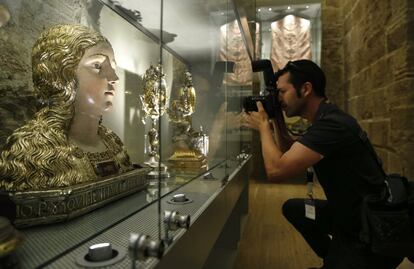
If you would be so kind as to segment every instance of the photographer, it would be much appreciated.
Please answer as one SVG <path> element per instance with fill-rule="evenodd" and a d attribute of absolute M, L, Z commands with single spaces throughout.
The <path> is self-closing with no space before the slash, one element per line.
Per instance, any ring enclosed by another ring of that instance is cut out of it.
<path fill-rule="evenodd" d="M 314 62 L 307 60 L 292 61 L 276 73 L 277 85 L 279 92 L 279 111 L 275 117 L 276 123 L 273 128 L 261 102 L 257 102 L 258 112 L 244 112 L 242 120 L 245 126 L 259 131 L 262 145 L 262 152 L 267 176 L 270 181 L 279 182 L 304 173 L 312 165 L 328 200 L 298 199 L 290 199 L 283 204 L 283 213 L 286 218 L 301 234 L 316 254 L 324 260 L 324 268 L 346 269 L 355 268 L 396 268 L 403 259 L 385 257 L 372 253 L 367 246 L 360 242 L 359 237 L 361 226 L 360 212 L 362 199 L 365 195 L 380 192 L 384 184 L 384 178 L 374 159 L 357 134 L 360 128 L 356 120 L 328 101 L 325 94 L 325 74 Z M 312 124 L 303 136 L 294 141 L 288 139 L 286 129 L 280 109 L 284 111 L 287 117 L 300 116 L 306 119 Z"/>

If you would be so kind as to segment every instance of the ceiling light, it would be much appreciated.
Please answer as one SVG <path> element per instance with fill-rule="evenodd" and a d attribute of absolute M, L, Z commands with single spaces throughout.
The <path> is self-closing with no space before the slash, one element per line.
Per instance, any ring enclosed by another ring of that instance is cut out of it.
<path fill-rule="evenodd" d="M 291 8 L 291 6 L 288 6 L 287 9 L 290 10 Z"/>
<path fill-rule="evenodd" d="M 310 6 L 306 6 L 306 9 L 310 8 L 308 7 Z"/>
<path fill-rule="evenodd" d="M 270 11 L 273 9 L 271 8 L 267 9 Z"/>
<path fill-rule="evenodd" d="M 262 10 L 260 8 L 256 11 L 260 12 Z"/>

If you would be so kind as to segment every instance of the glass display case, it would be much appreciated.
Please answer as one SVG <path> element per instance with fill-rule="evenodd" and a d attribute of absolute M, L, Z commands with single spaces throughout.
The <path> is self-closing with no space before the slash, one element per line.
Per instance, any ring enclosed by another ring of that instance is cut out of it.
<path fill-rule="evenodd" d="M 64 268 L 109 266 L 121 261 L 129 266 L 141 257 L 130 246 L 138 242 L 149 242 L 151 257 L 159 258 L 179 232 L 168 231 L 166 219 L 178 216 L 187 228 L 202 211 L 228 186 L 234 186 L 225 205 L 233 207 L 246 186 L 230 182 L 242 172 L 247 175 L 245 166 L 249 157 L 251 132 L 241 127 L 240 114 L 244 97 L 252 94 L 253 76 L 250 64 L 255 50 L 245 48 L 252 45 L 251 37 L 247 37 L 239 11 L 232 0 L 153 0 L 51 0 L 45 1 L 17 0 L 0 0 L 0 170 L 0 257 L 3 265 L 25 268 Z M 131 249 L 127 263 L 128 250 L 118 244 L 106 245 L 121 239 Z M 117 258 L 106 264 L 105 251 Z M 142 259 L 141 265 L 151 267 L 155 261 Z M 177 208 L 189 217 L 179 215 Z"/>

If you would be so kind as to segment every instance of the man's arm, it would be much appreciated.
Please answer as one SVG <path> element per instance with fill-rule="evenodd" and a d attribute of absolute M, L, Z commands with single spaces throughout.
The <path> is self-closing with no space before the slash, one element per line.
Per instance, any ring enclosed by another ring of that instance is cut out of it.
<path fill-rule="evenodd" d="M 284 117 L 283 113 L 280 107 L 275 110 L 275 119 L 271 121 L 276 142 L 277 146 L 283 151 L 281 152 L 286 152 L 292 145 L 294 141 L 292 137 L 290 135 L 287 128 Z"/>
<path fill-rule="evenodd" d="M 293 143 L 291 147 L 284 153 L 276 143 L 273 137 L 267 114 L 264 110 L 262 105 L 259 101 L 257 104 L 258 108 L 258 112 L 252 112 L 249 114 L 245 114 L 244 119 L 244 126 L 246 126 L 258 130 L 260 134 L 262 146 L 262 153 L 266 171 L 269 181 L 280 181 L 291 178 L 305 171 L 309 167 L 320 161 L 323 157 L 322 155 L 312 150 L 298 142 Z"/>

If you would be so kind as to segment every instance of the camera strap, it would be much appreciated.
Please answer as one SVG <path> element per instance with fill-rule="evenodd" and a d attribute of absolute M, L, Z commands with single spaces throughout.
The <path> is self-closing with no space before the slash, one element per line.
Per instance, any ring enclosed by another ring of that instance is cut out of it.
<path fill-rule="evenodd" d="M 313 178 L 314 174 L 311 168 L 308 168 L 306 172 L 307 188 L 307 194 L 310 199 L 313 199 Z"/>

